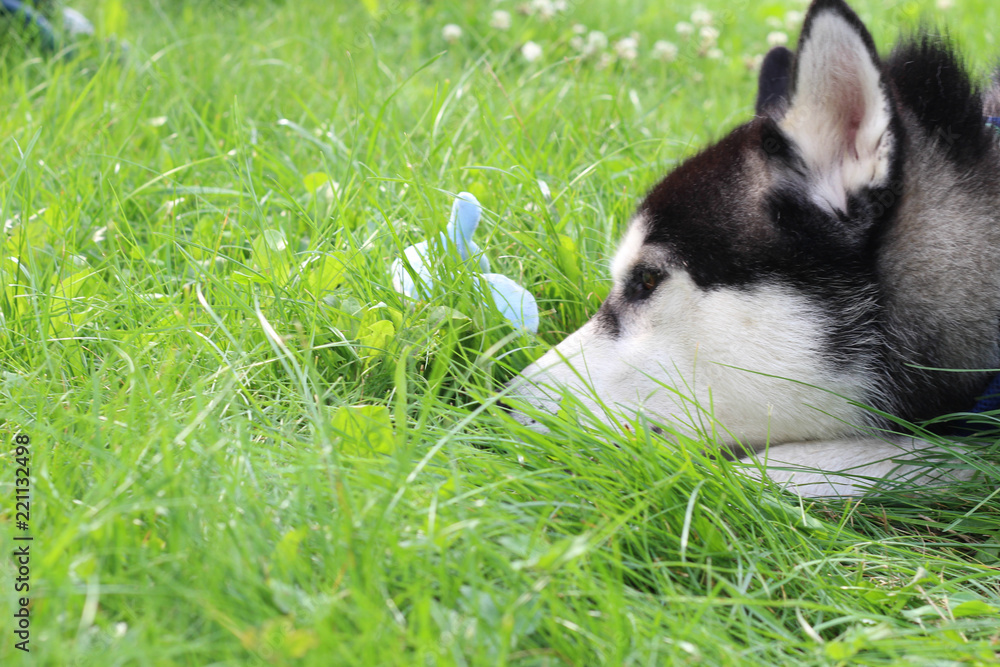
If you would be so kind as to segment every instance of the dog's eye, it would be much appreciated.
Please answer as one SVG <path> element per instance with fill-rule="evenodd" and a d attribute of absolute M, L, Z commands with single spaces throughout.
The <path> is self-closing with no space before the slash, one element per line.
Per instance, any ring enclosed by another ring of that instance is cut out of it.
<path fill-rule="evenodd" d="M 662 281 L 664 277 L 663 273 L 654 269 L 641 268 L 634 271 L 632 278 L 627 285 L 625 291 L 627 298 L 634 300 L 640 300 L 649 297 Z"/>

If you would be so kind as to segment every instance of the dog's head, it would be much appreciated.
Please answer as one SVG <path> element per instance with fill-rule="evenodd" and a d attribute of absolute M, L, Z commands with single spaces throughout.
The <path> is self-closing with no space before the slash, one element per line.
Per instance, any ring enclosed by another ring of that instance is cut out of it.
<path fill-rule="evenodd" d="M 612 292 L 594 317 L 511 382 L 510 396 L 552 413 L 568 393 L 595 409 L 647 414 L 682 430 L 703 427 L 707 411 L 731 438 L 751 444 L 828 436 L 860 418 L 851 402 L 867 398 L 866 351 L 875 343 L 864 333 L 873 302 L 873 247 L 898 195 L 891 190 L 898 181 L 900 125 L 872 38 L 854 12 L 841 0 L 815 0 L 807 14 L 794 62 L 787 51 L 771 55 L 762 72 L 757 117 L 684 163 L 655 186 L 640 205 L 611 264 Z M 523 423 L 534 423 L 525 413 L 516 414 Z"/>

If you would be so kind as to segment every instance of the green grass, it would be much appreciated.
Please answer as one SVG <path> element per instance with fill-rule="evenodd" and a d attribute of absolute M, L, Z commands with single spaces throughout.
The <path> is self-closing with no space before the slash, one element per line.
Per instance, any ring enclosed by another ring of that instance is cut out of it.
<path fill-rule="evenodd" d="M 13 650 L 13 563 L 1 560 L 0 663 L 45 665 L 708 664 L 996 664 L 1000 657 L 1000 507 L 996 456 L 969 457 L 983 479 L 938 495 L 805 504 L 701 454 L 701 442 L 672 450 L 641 431 L 617 435 L 563 418 L 545 438 L 518 428 L 490 406 L 497 385 L 585 321 L 607 294 L 606 261 L 639 196 L 677 160 L 751 115 L 755 80 L 744 59 L 765 52 L 769 23 L 803 2 L 703 2 L 720 16 L 722 60 L 703 59 L 674 35 L 674 24 L 691 16 L 693 3 L 587 1 L 547 23 L 516 14 L 509 33 L 489 28 L 490 3 L 382 2 L 373 18 L 362 3 L 247 2 L 86 0 L 78 6 L 97 23 L 101 39 L 80 45 L 75 59 L 51 59 L 8 38 L 0 62 L 0 206 L 8 227 L 0 245 L 0 412 L 5 432 L 0 462 L 0 542 L 6 554 L 15 546 L 13 433 L 31 435 L 32 655 Z M 401 249 L 443 226 L 453 192 L 473 191 L 488 210 L 478 238 L 496 267 L 532 289 L 544 313 L 539 337 L 520 335 L 470 295 L 467 277 L 425 304 L 405 301 L 390 288 L 388 266 Z M 995 57 L 1000 6 L 990 0 L 969 0 L 942 15 L 978 69 Z M 634 67 L 580 60 L 569 45 L 577 20 L 615 40 L 639 30 L 640 56 Z M 930 2 L 888 4 L 856 1 L 883 46 L 922 16 L 941 16 Z M 680 43 L 680 61 L 661 64 L 648 55 L 657 38 Z M 545 48 L 540 61 L 524 63 L 518 47 L 530 38 Z M 459 44 L 445 45 L 440 29 L 452 21 L 465 29 Z M 130 44 L 126 51 L 104 39 L 114 32 Z"/>

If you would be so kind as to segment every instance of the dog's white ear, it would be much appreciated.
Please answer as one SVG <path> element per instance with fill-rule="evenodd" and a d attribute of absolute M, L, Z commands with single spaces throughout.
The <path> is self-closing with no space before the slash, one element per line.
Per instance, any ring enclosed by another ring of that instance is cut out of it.
<path fill-rule="evenodd" d="M 799 43 L 790 106 L 778 125 L 794 142 L 808 169 L 814 198 L 824 207 L 846 211 L 848 196 L 864 188 L 888 185 L 895 146 L 892 105 L 882 79 L 879 59 L 871 36 L 855 13 L 841 0 L 815 0 L 808 13 Z"/>

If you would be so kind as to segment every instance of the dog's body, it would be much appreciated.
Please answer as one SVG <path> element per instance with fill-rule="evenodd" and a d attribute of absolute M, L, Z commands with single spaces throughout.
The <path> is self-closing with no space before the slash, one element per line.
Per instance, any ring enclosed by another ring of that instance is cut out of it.
<path fill-rule="evenodd" d="M 815 0 L 807 15 L 797 54 L 774 53 L 762 72 L 757 116 L 668 175 L 641 203 L 612 264 L 613 289 L 595 317 L 514 380 L 509 394 L 550 413 L 568 391 L 592 408 L 643 414 L 683 432 L 716 431 L 725 444 L 755 451 L 766 460 L 819 469 L 812 473 L 768 467 L 768 474 L 809 496 L 856 492 L 847 478 L 824 474 L 850 470 L 874 479 L 904 476 L 899 450 L 919 449 L 922 443 L 878 431 L 892 425 L 881 413 L 912 422 L 970 408 L 1000 363 L 1000 160 L 995 132 L 982 117 L 1000 115 L 996 89 L 981 95 L 948 45 L 928 36 L 905 42 L 883 63 L 865 26 L 842 0 Z"/>

